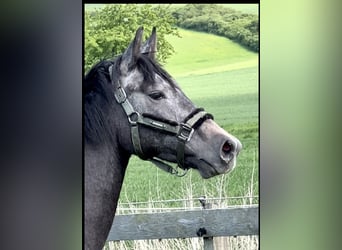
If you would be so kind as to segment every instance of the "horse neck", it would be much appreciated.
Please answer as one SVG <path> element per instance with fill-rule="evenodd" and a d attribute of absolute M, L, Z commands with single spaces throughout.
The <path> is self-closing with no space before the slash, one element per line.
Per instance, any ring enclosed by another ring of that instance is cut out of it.
<path fill-rule="evenodd" d="M 90 184 L 95 181 L 101 181 L 102 185 L 109 185 L 105 187 L 108 191 L 113 186 L 115 186 L 115 190 L 119 190 L 121 186 L 130 155 L 130 152 L 125 145 L 120 142 L 123 141 L 127 143 L 129 139 L 129 129 L 124 127 L 128 126 L 127 118 L 119 104 L 115 103 L 109 103 L 106 108 L 102 108 L 105 113 L 99 114 L 99 118 L 93 122 L 94 126 L 98 123 L 102 122 L 104 123 L 97 133 L 101 135 L 102 138 L 95 143 L 92 143 L 88 141 L 85 142 L 85 161 L 86 171 L 89 171 Z M 122 124 L 124 120 L 127 124 Z"/>
<path fill-rule="evenodd" d="M 120 145 L 120 138 L 124 133 L 120 130 L 120 119 L 116 119 L 112 124 L 113 131 L 110 133 L 111 139 L 94 146 L 85 143 L 85 227 L 86 249 L 101 249 L 105 242 L 113 221 L 126 169 L 131 154 Z"/>
<path fill-rule="evenodd" d="M 85 225 L 86 249 L 102 249 L 113 222 L 118 200 L 122 185 L 126 168 L 128 163 L 128 158 L 111 146 L 105 145 L 95 148 L 89 147 L 89 145 L 85 145 Z"/>
<path fill-rule="evenodd" d="M 95 148 L 87 145 L 85 145 L 85 178 L 87 178 L 85 181 L 86 184 L 92 185 L 92 188 L 97 189 L 101 188 L 111 196 L 109 200 L 117 200 L 122 184 L 126 168 L 128 163 L 129 157 L 126 152 L 122 152 L 119 148 L 112 145 L 104 144 Z"/>

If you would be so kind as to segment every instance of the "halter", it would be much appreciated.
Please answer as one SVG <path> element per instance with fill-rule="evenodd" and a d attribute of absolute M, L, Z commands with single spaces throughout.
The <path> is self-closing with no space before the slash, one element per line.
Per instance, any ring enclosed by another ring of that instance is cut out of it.
<path fill-rule="evenodd" d="M 190 141 L 195 130 L 207 119 L 213 119 L 212 115 L 206 112 L 201 108 L 196 109 L 186 117 L 183 123 L 172 122 L 168 123 L 156 118 L 151 118 L 150 116 L 141 114 L 135 110 L 127 98 L 126 92 L 122 87 L 119 80 L 116 90 L 113 92 L 117 103 L 121 105 L 127 116 L 131 129 L 131 137 L 135 153 L 142 159 L 150 161 L 163 170 L 179 177 L 184 176 L 188 170 L 184 165 L 184 160 L 185 144 Z M 176 136 L 178 140 L 177 147 L 177 167 L 184 169 L 183 173 L 179 174 L 178 170 L 156 157 L 149 159 L 144 154 L 141 145 L 139 133 L 139 125 L 141 125 L 165 132 Z"/>

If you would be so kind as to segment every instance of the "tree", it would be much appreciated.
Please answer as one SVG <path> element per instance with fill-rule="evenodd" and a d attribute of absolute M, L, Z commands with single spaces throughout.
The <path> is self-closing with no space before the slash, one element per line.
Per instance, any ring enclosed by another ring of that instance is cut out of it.
<path fill-rule="evenodd" d="M 84 49 L 85 61 L 84 65 L 86 73 L 95 63 L 101 60 L 113 57 L 122 53 L 134 36 L 138 27 L 143 26 L 144 30 L 145 39 L 149 36 L 154 26 L 157 28 L 158 40 L 158 49 L 157 58 L 162 64 L 174 51 L 172 46 L 165 38 L 166 35 L 175 35 L 179 36 L 175 23 L 176 21 L 166 6 L 141 4 L 110 4 L 100 9 L 89 12 L 85 12 L 85 19 L 84 36 L 85 40 Z"/>

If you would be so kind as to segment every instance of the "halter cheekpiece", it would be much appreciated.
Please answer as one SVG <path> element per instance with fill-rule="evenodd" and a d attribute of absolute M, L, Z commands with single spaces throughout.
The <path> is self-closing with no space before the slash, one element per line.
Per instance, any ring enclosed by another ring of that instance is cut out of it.
<path fill-rule="evenodd" d="M 207 119 L 213 119 L 212 115 L 204 111 L 204 108 L 197 108 L 186 117 L 183 123 L 171 122 L 173 123 L 168 123 L 157 118 L 151 117 L 147 115 L 140 114 L 139 112 L 135 111 L 128 99 L 125 91 L 122 87 L 120 81 L 115 85 L 116 87 L 114 94 L 117 103 L 121 105 L 127 116 L 131 129 L 131 138 L 135 153 L 143 160 L 149 160 L 157 166 L 165 171 L 177 176 L 181 177 L 186 174 L 188 169 L 184 165 L 184 160 L 185 144 L 190 141 L 195 130 Z M 174 168 L 157 157 L 147 158 L 144 154 L 141 145 L 139 131 L 139 125 L 141 125 L 165 132 L 176 136 L 178 141 L 177 146 L 177 166 L 185 171 L 180 174 L 177 169 Z M 112 67 L 109 68 L 111 81 L 113 81 L 111 69 Z"/>

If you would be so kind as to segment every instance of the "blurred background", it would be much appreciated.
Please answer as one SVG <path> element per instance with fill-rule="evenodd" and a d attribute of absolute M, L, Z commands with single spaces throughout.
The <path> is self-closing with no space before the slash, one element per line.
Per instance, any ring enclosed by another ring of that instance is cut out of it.
<path fill-rule="evenodd" d="M 318 1 L 314 3 L 309 1 L 292 1 L 280 2 L 262 1 L 260 7 L 260 109 L 260 189 L 261 249 L 338 249 L 340 244 L 337 234 L 340 221 L 339 208 L 341 199 L 340 190 L 340 178 L 341 174 L 339 157 L 341 150 L 339 144 L 341 111 L 340 113 L 341 73 L 340 67 L 341 49 L 341 32 L 337 25 L 341 20 L 339 13 L 342 4 L 337 1 Z"/>

